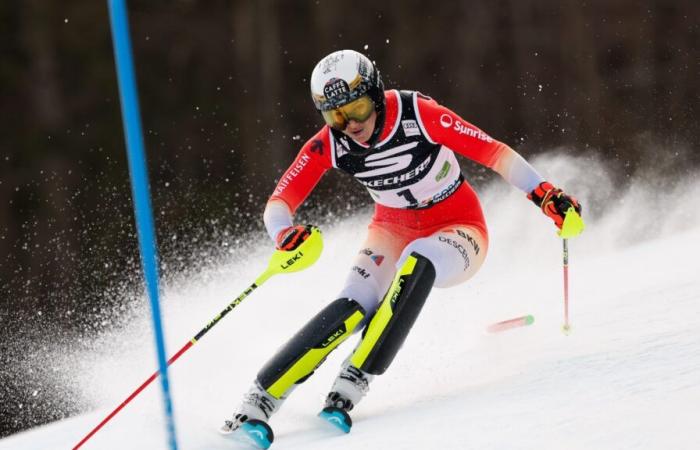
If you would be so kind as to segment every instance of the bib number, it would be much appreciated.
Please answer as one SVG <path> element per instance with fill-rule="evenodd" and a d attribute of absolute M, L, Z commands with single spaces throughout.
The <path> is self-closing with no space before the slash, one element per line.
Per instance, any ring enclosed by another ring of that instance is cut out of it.
<path fill-rule="evenodd" d="M 404 198 L 410 205 L 415 205 L 419 202 L 418 201 L 413 195 L 410 190 L 411 189 L 407 189 L 400 191 L 396 192 L 396 194 L 400 197 Z"/>

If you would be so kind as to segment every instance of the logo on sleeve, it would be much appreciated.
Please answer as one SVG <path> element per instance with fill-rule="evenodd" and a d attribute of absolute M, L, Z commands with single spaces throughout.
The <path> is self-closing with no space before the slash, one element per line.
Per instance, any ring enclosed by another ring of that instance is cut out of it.
<path fill-rule="evenodd" d="M 420 135 L 420 130 L 418 125 L 416 121 L 414 120 L 403 120 L 401 123 L 406 137 Z"/>
<path fill-rule="evenodd" d="M 316 139 L 312 141 L 310 149 L 311 152 L 321 155 L 323 154 L 324 146 L 323 141 L 320 139 Z"/>
<path fill-rule="evenodd" d="M 290 167 L 280 180 L 275 191 L 275 195 L 281 195 L 291 182 L 302 172 L 304 168 L 309 162 L 312 158 L 307 154 L 303 154 L 296 162 L 292 167 Z"/>
<path fill-rule="evenodd" d="M 468 125 L 463 123 L 459 120 L 455 121 L 453 119 L 449 114 L 443 113 L 439 120 L 442 127 L 447 128 L 452 127 L 453 131 L 454 131 L 461 135 L 465 135 L 476 138 L 483 141 L 491 143 L 493 140 L 489 135 L 480 130 L 472 128 Z"/>
<path fill-rule="evenodd" d="M 442 114 L 440 118 L 440 123 L 444 128 L 448 128 L 453 125 L 453 120 L 451 116 L 447 114 Z"/>

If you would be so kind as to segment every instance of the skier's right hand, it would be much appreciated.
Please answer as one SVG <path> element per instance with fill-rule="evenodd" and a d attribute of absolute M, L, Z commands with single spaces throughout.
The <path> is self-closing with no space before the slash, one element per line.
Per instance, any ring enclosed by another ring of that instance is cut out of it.
<path fill-rule="evenodd" d="M 276 239 L 276 246 L 277 250 L 288 251 L 292 251 L 296 249 L 310 236 L 312 231 L 318 227 L 311 225 L 298 225 L 296 226 L 288 227 L 279 232 Z"/>

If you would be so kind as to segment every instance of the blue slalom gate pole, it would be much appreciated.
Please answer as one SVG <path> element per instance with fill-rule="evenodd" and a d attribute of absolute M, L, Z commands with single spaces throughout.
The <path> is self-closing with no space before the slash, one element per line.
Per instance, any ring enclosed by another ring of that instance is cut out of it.
<path fill-rule="evenodd" d="M 177 443 L 172 404 L 167 373 L 167 362 L 159 302 L 159 280 L 156 244 L 141 121 L 125 1 L 121 0 L 108 0 L 110 18 L 122 114 L 137 227 L 146 287 L 151 307 L 159 371 L 163 395 L 166 425 L 170 450 L 177 450 Z"/>

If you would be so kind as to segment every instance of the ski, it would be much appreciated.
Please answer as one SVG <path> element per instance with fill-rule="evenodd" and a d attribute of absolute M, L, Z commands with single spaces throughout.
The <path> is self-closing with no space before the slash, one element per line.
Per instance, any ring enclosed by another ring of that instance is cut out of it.
<path fill-rule="evenodd" d="M 337 429 L 345 433 L 349 433 L 351 429 L 352 425 L 352 421 L 348 413 L 344 410 L 333 406 L 330 406 L 325 408 L 319 413 L 319 417 L 323 419 Z"/>

